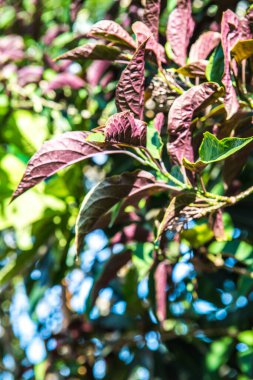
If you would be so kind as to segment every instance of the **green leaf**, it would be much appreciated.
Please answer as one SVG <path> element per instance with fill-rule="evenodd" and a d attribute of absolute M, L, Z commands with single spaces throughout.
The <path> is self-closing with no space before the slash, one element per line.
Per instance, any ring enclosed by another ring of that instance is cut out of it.
<path fill-rule="evenodd" d="M 132 260 L 134 265 L 136 268 L 138 273 L 138 277 L 139 281 L 143 279 L 149 272 L 154 260 L 153 258 L 154 246 L 152 243 L 147 242 L 147 243 L 142 244 L 138 243 L 134 248 L 132 256 Z"/>
<path fill-rule="evenodd" d="M 244 343 L 249 346 L 253 346 L 253 330 L 248 330 L 246 331 L 240 332 L 238 335 L 238 340 L 243 343 Z"/>
<path fill-rule="evenodd" d="M 184 158 L 183 161 L 184 166 L 189 169 L 194 171 L 198 171 L 202 169 L 207 165 L 211 163 L 218 162 L 227 158 L 235 153 L 240 150 L 248 144 L 253 141 L 253 137 L 245 138 L 235 138 L 233 137 L 225 138 L 221 140 L 217 139 L 214 135 L 208 132 L 204 132 L 204 138 L 199 149 L 199 155 L 200 159 L 194 163 L 191 162 Z"/>
<path fill-rule="evenodd" d="M 45 361 L 47 360 L 43 361 L 39 363 L 34 366 L 34 370 L 35 380 L 41 380 L 45 379 L 46 372 L 47 366 L 47 361 Z"/>
<path fill-rule="evenodd" d="M 181 234 L 181 238 L 185 239 L 193 248 L 198 248 L 205 244 L 212 239 L 214 235 L 212 230 L 209 228 L 208 224 L 201 224 L 203 225 L 198 225 L 191 229 L 184 230 Z"/>
<path fill-rule="evenodd" d="M 220 44 L 214 51 L 210 57 L 206 69 L 206 76 L 208 80 L 208 81 L 212 81 L 222 85 L 222 78 L 224 71 L 224 57 L 223 50 Z"/>
<path fill-rule="evenodd" d="M 85 140 L 88 142 L 101 142 L 101 143 L 105 142 L 105 137 L 103 133 L 101 132 L 95 132 L 97 133 L 92 133 L 88 135 L 88 136 Z"/>
<path fill-rule="evenodd" d="M 249 376 L 249 379 L 252 379 L 253 373 L 253 359 L 252 361 L 253 353 L 253 349 L 251 348 L 247 350 L 242 352 L 239 352 L 238 355 L 238 364 L 241 371 Z"/>
<path fill-rule="evenodd" d="M 238 41 L 234 46 L 231 51 L 232 56 L 236 59 L 237 63 L 241 63 L 241 61 L 242 61 L 249 58 L 252 54 L 253 56 L 253 39 L 248 40 Z"/>
<path fill-rule="evenodd" d="M 162 152 L 163 144 L 160 136 L 158 132 L 154 126 L 150 125 L 147 128 L 147 146 L 146 144 L 147 149 L 153 157 L 153 158 L 158 159 L 160 159 Z"/>
<path fill-rule="evenodd" d="M 229 337 L 225 337 L 221 339 L 216 341 L 215 341 L 211 344 L 210 349 L 206 356 L 205 360 L 205 364 L 208 370 L 208 371 L 213 372 L 217 371 L 228 359 L 232 350 L 233 346 L 233 339 Z"/>

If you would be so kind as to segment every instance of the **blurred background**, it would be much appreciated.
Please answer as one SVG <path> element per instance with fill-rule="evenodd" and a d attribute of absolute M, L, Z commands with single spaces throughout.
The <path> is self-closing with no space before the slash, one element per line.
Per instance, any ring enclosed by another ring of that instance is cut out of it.
<path fill-rule="evenodd" d="M 184 239 L 196 248 L 204 244 L 213 255 L 229 252 L 226 258 L 226 270 L 211 270 L 196 258 L 192 261 L 192 252 L 188 244 L 174 245 L 170 250 L 171 276 L 168 292 L 167 318 L 162 332 L 153 311 L 154 286 L 146 274 L 144 263 L 127 264 L 113 277 L 109 270 L 108 279 L 103 278 L 95 305 L 90 302 L 91 289 L 110 259 L 125 250 L 121 238 L 114 233 L 124 227 L 93 231 L 85 239 L 83 251 L 79 258 L 75 258 L 74 229 L 76 217 L 84 195 L 97 183 L 106 176 L 134 169 L 136 164 L 129 158 L 122 157 L 112 158 L 102 154 L 62 171 L 34 188 L 9 205 L 11 195 L 20 180 L 29 159 L 47 139 L 70 130 L 89 130 L 102 124 L 115 112 L 114 91 L 123 65 L 102 61 L 74 63 L 69 61 L 53 62 L 53 58 L 85 42 L 84 35 L 94 23 L 102 19 L 113 19 L 129 31 L 131 23 L 141 18 L 144 3 L 139 0 L 73 0 L 0 0 L 0 289 L 0 380 L 116 379 L 139 380 L 157 379 L 182 380 L 253 379 L 253 279 L 233 269 L 237 261 L 244 260 L 246 270 L 253 270 L 252 201 L 247 200 L 226 213 L 226 231 L 232 239 L 227 243 L 212 242 L 207 225 L 192 225 Z M 197 22 L 196 35 L 215 26 L 218 30 L 223 10 L 230 8 L 242 16 L 250 4 L 246 1 L 227 1 L 193 0 L 193 16 Z M 168 15 L 176 5 L 176 0 L 162 1 L 160 32 L 161 43 L 165 41 L 165 32 Z M 152 215 L 147 216 L 146 203 L 141 202 L 137 217 L 147 234 L 152 228 Z M 240 179 L 245 183 L 252 182 L 252 156 Z M 144 242 L 133 243 L 133 250 L 142 249 L 149 258 L 150 247 L 145 235 Z M 162 196 L 154 198 L 151 209 L 163 201 Z"/>

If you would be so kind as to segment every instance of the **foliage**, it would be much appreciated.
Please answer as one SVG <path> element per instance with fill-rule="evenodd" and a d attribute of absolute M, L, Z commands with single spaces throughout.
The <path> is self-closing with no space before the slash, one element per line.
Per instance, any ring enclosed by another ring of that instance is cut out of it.
<path fill-rule="evenodd" d="M 1 54 L 0 115 L 2 123 L 1 133 L 0 168 L 1 217 L 0 226 L 0 281 L 2 293 L 0 334 L 1 368 L 3 379 L 154 379 L 173 379 L 251 379 L 253 375 L 253 347 L 252 312 L 253 294 L 252 187 L 252 60 L 253 50 L 252 7 L 245 1 L 178 1 L 95 1 L 36 1 L 0 4 L 2 13 L 0 46 Z"/>

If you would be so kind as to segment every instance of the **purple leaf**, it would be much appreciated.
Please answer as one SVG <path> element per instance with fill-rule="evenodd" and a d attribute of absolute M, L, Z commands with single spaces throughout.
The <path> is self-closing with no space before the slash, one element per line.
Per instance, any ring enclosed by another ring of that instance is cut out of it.
<path fill-rule="evenodd" d="M 154 126 L 159 133 L 160 134 L 161 134 L 162 128 L 164 125 L 165 121 L 165 117 L 163 112 L 158 113 L 155 117 L 154 122 Z"/>
<path fill-rule="evenodd" d="M 61 89 L 66 86 L 70 87 L 72 89 L 76 90 L 84 87 L 85 83 L 84 80 L 77 76 L 73 74 L 65 72 L 66 73 L 61 73 L 56 75 L 47 85 L 44 91 L 45 93 L 50 91 L 53 90 Z"/>
<path fill-rule="evenodd" d="M 24 43 L 22 37 L 21 37 L 17 35 L 9 35 L 0 38 L 0 64 L 3 64 L 9 61 L 18 61 L 24 58 Z"/>
<path fill-rule="evenodd" d="M 213 230 L 214 236 L 218 241 L 223 241 L 227 240 L 225 232 L 224 227 L 222 216 L 222 211 L 220 208 L 215 214 L 211 215 L 210 214 L 209 223 L 212 230 Z"/>
<path fill-rule="evenodd" d="M 116 89 L 116 103 L 118 111 L 123 111 L 128 110 L 132 111 L 134 115 L 138 118 L 142 120 L 143 119 L 144 105 L 144 74 L 145 62 L 144 58 L 145 52 L 146 40 L 140 45 L 129 64 L 127 66 L 122 73 Z"/>
<path fill-rule="evenodd" d="M 168 123 L 169 138 L 168 151 L 171 157 L 173 164 L 182 164 L 182 159 L 186 157 L 191 163 L 194 159 L 194 154 L 192 144 L 191 124 L 194 112 L 198 110 L 201 106 L 205 106 L 213 100 L 218 94 L 218 85 L 214 83 L 204 83 L 190 89 L 176 99 L 172 105 L 169 112 Z"/>
<path fill-rule="evenodd" d="M 155 283 L 156 305 L 156 313 L 158 318 L 160 322 L 164 322 L 166 318 L 167 310 L 167 285 L 168 269 L 168 265 L 165 261 L 161 261 L 158 265 L 155 271 L 154 277 Z"/>
<path fill-rule="evenodd" d="M 138 202 L 142 199 L 162 191 L 168 192 L 168 188 L 165 183 L 156 181 L 156 178 L 151 174 L 145 171 L 138 171 L 131 173 L 127 173 L 120 175 L 107 178 L 90 191 L 86 196 L 82 204 L 79 214 L 76 226 L 76 237 L 77 253 L 82 249 L 83 236 L 95 229 L 108 227 L 111 220 L 111 208 L 119 202 L 122 201 L 118 216 L 114 223 L 122 222 L 124 219 L 125 213 L 125 209 L 129 204 L 138 208 Z M 138 221 L 134 213 L 134 218 L 132 217 L 132 222 Z"/>
<path fill-rule="evenodd" d="M 88 133 L 82 132 L 67 132 L 57 137 L 44 143 L 41 148 L 30 160 L 28 164 L 24 175 L 14 194 L 12 199 L 14 199 L 43 180 L 49 177 L 61 169 L 67 166 L 93 156 L 102 151 L 102 148 L 86 142 L 85 139 L 88 135 Z"/>
<path fill-rule="evenodd" d="M 111 63 L 108 61 L 95 61 L 89 66 L 86 72 L 86 76 L 87 82 L 93 86 L 99 85 L 98 84 L 99 82 L 102 77 L 106 71 L 109 67 Z"/>
<path fill-rule="evenodd" d="M 55 38 L 59 35 L 63 33 L 68 31 L 69 29 L 67 25 L 54 25 L 54 26 L 48 29 L 46 33 L 43 37 L 43 39 L 42 39 L 45 45 L 51 45 Z"/>
<path fill-rule="evenodd" d="M 193 19 L 191 15 L 191 0 L 178 0 L 178 3 L 176 7 L 171 13 L 169 17 L 168 22 L 166 34 L 167 40 L 169 43 L 173 53 L 173 60 L 180 66 L 184 66 L 186 63 L 187 54 L 187 50 L 191 37 L 193 33 L 195 24 Z"/>
<path fill-rule="evenodd" d="M 80 209 L 76 225 L 76 240 L 77 252 L 79 253 L 82 248 L 83 238 L 87 233 L 91 232 L 107 212 L 115 205 L 119 202 L 125 199 L 133 199 L 140 194 L 142 196 L 147 194 L 151 187 L 159 186 L 153 175 L 145 171 L 136 171 L 136 172 L 113 176 L 102 181 L 89 192 L 84 199 Z"/>
<path fill-rule="evenodd" d="M 198 39 L 191 47 L 189 55 L 189 62 L 193 62 L 201 60 L 206 60 L 209 55 L 216 47 L 219 43 L 221 39 L 221 37 L 220 33 L 211 31 L 210 31 L 203 33 Z"/>
<path fill-rule="evenodd" d="M 221 38 L 224 55 L 224 72 L 222 82 L 224 84 L 226 92 L 224 101 L 225 103 L 225 108 L 227 112 L 227 119 L 231 118 L 239 109 L 239 104 L 234 86 L 233 86 L 231 74 L 231 49 L 239 39 L 240 40 L 241 35 L 240 30 L 240 22 L 236 14 L 234 14 L 231 10 L 227 10 L 223 15 L 221 26 Z"/>
<path fill-rule="evenodd" d="M 25 66 L 18 71 L 18 82 L 21 87 L 22 87 L 30 83 L 38 83 L 40 80 L 42 76 L 43 72 L 43 67 L 41 66 Z"/>
<path fill-rule="evenodd" d="M 151 30 L 143 23 L 139 21 L 137 21 L 132 25 L 132 29 L 136 36 L 138 43 L 138 45 L 141 45 L 144 41 L 148 39 L 146 46 L 146 50 L 152 51 L 155 56 L 159 67 L 161 64 L 161 62 L 166 63 L 166 60 L 165 51 L 162 45 L 160 45 L 151 33 Z"/>
<path fill-rule="evenodd" d="M 158 41 L 159 27 L 159 18 L 160 12 L 161 0 L 146 0 L 146 3 L 144 11 L 144 15 L 143 20 L 145 25 L 149 28 L 152 33 L 154 37 L 155 41 Z"/>
<path fill-rule="evenodd" d="M 104 60 L 113 61 L 117 59 L 121 54 L 121 50 L 117 47 L 109 46 L 97 43 L 89 43 L 87 44 L 86 44 L 71 50 L 65 53 L 54 59 L 54 61 L 57 61 L 61 59 L 78 60 L 88 59 L 97 60 Z"/>
<path fill-rule="evenodd" d="M 93 307 L 99 294 L 99 291 L 104 288 L 108 285 L 110 281 L 116 277 L 119 270 L 125 266 L 131 259 L 131 251 L 127 251 L 111 256 L 104 266 L 101 273 L 97 279 L 96 279 L 91 291 L 90 298 L 89 296 L 90 303 L 89 307 Z"/>
<path fill-rule="evenodd" d="M 133 115 L 130 111 L 123 111 L 125 112 L 118 113 L 114 115 L 109 118 L 106 124 L 105 131 L 105 137 L 106 141 L 114 143 L 121 143 L 136 146 L 141 146 L 146 147 L 146 125 L 143 121 L 135 119 Z"/>
<path fill-rule="evenodd" d="M 134 49 L 136 48 L 136 44 L 132 37 L 117 23 L 113 21 L 109 20 L 102 20 L 93 25 L 87 36 L 90 37 L 97 38 L 101 38 L 107 40 L 108 40 L 117 44 L 126 46 L 129 48 Z"/>
<path fill-rule="evenodd" d="M 76 20 L 77 16 L 83 5 L 83 0 L 72 0 L 70 6 L 70 11 L 71 21 L 74 22 Z"/>

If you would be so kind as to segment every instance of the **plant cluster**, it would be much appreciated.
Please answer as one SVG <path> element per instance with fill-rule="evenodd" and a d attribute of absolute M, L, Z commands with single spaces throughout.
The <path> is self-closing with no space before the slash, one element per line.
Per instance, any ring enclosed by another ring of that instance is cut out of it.
<path fill-rule="evenodd" d="M 109 175 L 95 180 L 81 203 L 67 223 L 68 236 L 63 245 L 66 259 L 74 238 L 77 261 L 67 265 L 74 266 L 86 252 L 87 237 L 95 231 L 106 231 L 111 254 L 103 266 L 93 273 L 94 281 L 86 301 L 85 311 L 87 320 L 76 319 L 69 324 L 71 334 L 68 345 L 80 353 L 82 349 L 82 333 L 88 341 L 83 366 L 85 376 L 92 378 L 92 362 L 87 359 L 92 339 L 101 325 L 92 324 L 92 314 L 98 305 L 102 290 L 112 286 L 116 299 L 125 299 L 127 304 L 127 320 L 101 320 L 103 331 L 99 336 L 105 348 L 100 350 L 107 363 L 109 378 L 121 373 L 120 368 L 113 370 L 113 361 L 118 353 L 125 349 L 135 352 L 135 359 L 128 362 L 134 366 L 141 352 L 147 350 L 144 337 L 151 329 L 160 341 L 161 367 L 141 364 L 157 378 L 165 379 L 168 368 L 173 371 L 171 379 L 195 378 L 218 379 L 236 378 L 239 372 L 241 380 L 250 379 L 253 374 L 252 357 L 253 335 L 249 320 L 235 323 L 237 310 L 231 306 L 231 317 L 226 325 L 227 312 L 217 297 L 217 288 L 224 294 L 229 281 L 252 310 L 253 273 L 251 223 L 239 218 L 241 206 L 253 192 L 249 171 L 253 144 L 252 117 L 253 8 L 249 5 L 242 16 L 229 9 L 223 11 L 221 21 L 217 19 L 204 28 L 194 11 L 191 0 L 178 0 L 168 5 L 164 23 L 164 1 L 146 0 L 143 7 L 133 1 L 129 9 L 135 9 L 123 26 L 110 18 L 99 21 L 79 38 L 85 38 L 85 43 L 75 47 L 76 41 L 68 40 L 68 50 L 55 58 L 44 55 L 51 68 L 59 72 L 53 79 L 40 82 L 43 74 L 42 68 L 33 66 L 16 69 L 16 82 L 13 90 L 25 97 L 24 103 L 33 102 L 34 110 L 40 112 L 44 106 L 56 112 L 64 112 L 61 98 L 49 99 L 52 93 L 66 85 L 75 90 L 89 89 L 85 82 L 88 79 L 91 86 L 101 85 L 108 88 L 101 111 L 108 100 L 112 106 L 102 117 L 92 121 L 93 128 L 82 128 L 60 133 L 44 143 L 28 162 L 24 175 L 12 197 L 12 201 L 45 179 L 48 187 L 52 183 L 51 194 L 62 192 L 58 176 L 48 178 L 60 170 L 84 160 L 109 155 L 113 157 L 114 167 Z M 193 370 L 189 362 L 186 366 L 188 370 L 175 369 L 182 348 L 194 347 L 192 354 L 194 364 L 201 355 L 201 345 L 192 342 L 197 338 L 212 345 L 201 368 Z M 19 36 L 8 36 L 14 48 L 12 55 L 6 47 L 8 40 L 2 40 L 3 64 L 23 57 L 22 43 Z M 194 317 L 194 306 L 202 297 L 209 305 L 216 304 L 220 311 L 205 321 Z M 173 274 L 176 266 L 186 262 L 192 274 L 187 277 L 181 291 Z M 75 61 L 89 70 L 89 78 L 84 79 L 67 70 Z M 148 294 L 143 305 L 136 293 L 136 287 L 147 279 Z M 239 352 L 236 366 L 231 359 L 234 344 L 245 345 Z M 12 272 L 3 268 L 0 277 L 5 284 L 12 278 Z M 38 82 L 42 96 L 36 95 L 27 83 Z M 72 99 L 74 110 L 85 115 L 82 103 Z M 120 331 L 118 339 L 106 336 L 107 329 Z M 75 18 L 82 6 L 75 1 L 72 10 Z M 14 267 L 22 267 L 24 256 L 17 256 Z M 50 212 L 44 222 L 45 228 L 54 217 Z M 64 26 L 58 25 L 52 33 L 61 34 Z M 86 105 L 96 95 L 85 94 Z M 58 344 L 67 339 L 64 335 L 56 337 Z M 178 336 L 186 337 L 181 347 Z M 130 171 L 123 165 L 125 161 L 130 163 Z M 54 39 L 49 32 L 43 38 Z M 176 361 L 171 358 L 175 346 Z M 74 233 L 71 223 L 76 219 Z M 71 115 L 71 108 L 69 104 L 67 112 Z M 78 189 L 78 200 L 82 197 Z M 133 374 L 131 379 L 139 378 Z"/>

